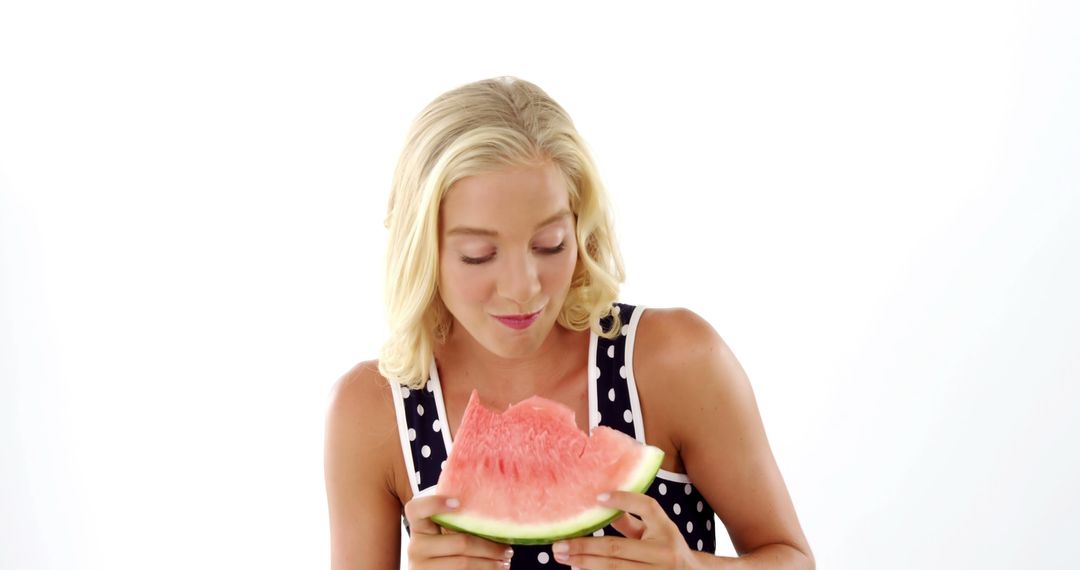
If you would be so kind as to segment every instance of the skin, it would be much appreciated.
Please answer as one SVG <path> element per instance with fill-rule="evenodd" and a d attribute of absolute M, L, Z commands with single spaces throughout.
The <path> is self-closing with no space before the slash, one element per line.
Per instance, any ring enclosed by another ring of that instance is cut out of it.
<path fill-rule="evenodd" d="M 577 257 L 573 215 L 552 217 L 570 208 L 565 182 L 555 165 L 543 163 L 503 169 L 462 179 L 449 190 L 440 207 L 440 294 L 455 320 L 449 339 L 435 349 L 450 433 L 456 433 L 471 391 L 477 388 L 485 404 L 498 410 L 534 394 L 563 403 L 574 410 L 580 429 L 588 432 L 588 331 L 568 331 L 554 322 L 568 291 Z M 647 309 L 639 321 L 632 364 L 639 392 L 647 442 L 665 451 L 664 470 L 687 473 L 721 518 L 740 557 L 736 559 L 691 551 L 655 500 L 645 495 L 613 492 L 608 504 L 640 518 L 625 515 L 613 524 L 628 537 L 584 537 L 555 544 L 556 560 L 582 568 L 814 568 L 813 557 L 768 443 L 749 381 L 729 347 L 708 323 L 687 309 Z M 390 384 L 377 372 L 377 361 L 359 363 L 335 384 L 327 417 L 325 468 L 331 527 L 332 568 L 398 569 L 401 509 L 413 530 L 408 552 L 410 568 L 506 568 L 507 546 L 462 534 L 448 533 L 430 521 L 432 515 L 453 509 L 445 497 L 431 495 L 413 499 L 398 438 Z M 526 330 L 513 330 L 492 317 L 540 310 L 540 318 Z M 462 227 L 487 231 L 458 232 Z M 462 257 L 485 262 L 468 264 Z"/>

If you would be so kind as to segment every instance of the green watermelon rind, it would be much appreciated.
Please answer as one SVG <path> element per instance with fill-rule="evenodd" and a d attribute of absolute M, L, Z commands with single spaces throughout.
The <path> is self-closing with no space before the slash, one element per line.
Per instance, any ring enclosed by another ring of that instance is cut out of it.
<path fill-rule="evenodd" d="M 606 526 L 622 514 L 620 510 L 598 506 L 583 512 L 574 518 L 551 523 L 528 525 L 483 517 L 472 514 L 444 513 L 434 515 L 430 518 L 439 525 L 448 529 L 481 537 L 498 543 L 522 545 L 536 545 L 549 544 L 562 539 L 574 538 L 590 534 Z M 658 448 L 646 445 L 638 468 L 632 472 L 625 482 L 616 488 L 623 491 L 643 493 L 649 488 L 659 471 L 665 453 Z"/>

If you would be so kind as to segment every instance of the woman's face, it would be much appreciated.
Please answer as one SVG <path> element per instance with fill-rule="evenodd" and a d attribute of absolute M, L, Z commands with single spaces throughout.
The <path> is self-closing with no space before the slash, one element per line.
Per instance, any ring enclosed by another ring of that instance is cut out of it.
<path fill-rule="evenodd" d="M 492 353 L 505 358 L 523 357 L 536 351 L 552 329 L 568 292 L 577 259 L 575 219 L 570 210 L 568 188 L 560 169 L 550 162 L 539 166 L 510 167 L 461 179 L 449 189 L 442 202 L 440 212 L 440 266 L 439 289 L 442 300 L 456 320 L 454 335 L 465 331 Z M 532 322 L 504 320 L 497 317 L 528 315 L 538 313 Z"/>

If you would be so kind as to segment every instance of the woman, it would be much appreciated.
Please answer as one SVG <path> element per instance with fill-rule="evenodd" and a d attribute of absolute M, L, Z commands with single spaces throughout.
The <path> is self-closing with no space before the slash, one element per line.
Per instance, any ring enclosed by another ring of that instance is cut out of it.
<path fill-rule="evenodd" d="M 441 95 L 424 110 L 412 127 L 395 174 L 386 224 L 390 231 L 386 289 L 390 336 L 377 361 L 360 363 L 336 383 L 327 421 L 325 468 L 331 527 L 332 565 L 335 569 L 398 569 L 401 512 L 409 529 L 408 568 L 548 568 L 561 567 L 598 568 L 813 568 L 814 561 L 766 438 L 749 382 L 733 354 L 709 324 L 688 309 L 649 309 L 614 302 L 624 275 L 604 192 L 586 148 L 565 111 L 534 84 L 509 78 L 475 82 Z M 536 394 L 573 408 L 581 430 L 605 424 L 665 451 L 661 472 L 646 494 L 612 492 L 607 504 L 629 513 L 593 535 L 545 546 L 506 546 L 468 535 L 444 532 L 429 517 L 456 507 L 455 499 L 432 494 L 441 466 L 473 388 L 489 407 L 500 409 Z M 714 511 L 722 521 L 740 558 L 715 557 Z"/>

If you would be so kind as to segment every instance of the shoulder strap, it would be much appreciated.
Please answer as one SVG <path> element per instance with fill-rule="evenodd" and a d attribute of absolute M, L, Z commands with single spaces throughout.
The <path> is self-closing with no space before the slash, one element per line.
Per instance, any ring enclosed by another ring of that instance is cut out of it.
<path fill-rule="evenodd" d="M 619 335 L 610 340 L 594 335 L 595 349 L 592 354 L 593 361 L 590 368 L 590 400 L 594 405 L 591 410 L 590 426 L 603 425 L 620 431 L 640 441 L 645 441 L 637 389 L 633 378 L 632 359 L 636 326 L 644 307 L 617 303 L 622 324 Z M 612 320 L 608 317 L 601 320 L 602 329 L 610 326 Z"/>
<path fill-rule="evenodd" d="M 444 439 L 440 416 L 432 383 L 429 379 L 425 389 L 414 390 L 401 386 L 396 386 L 394 392 L 395 407 L 400 442 L 414 496 L 436 484 L 443 465 L 448 455 Z"/>

